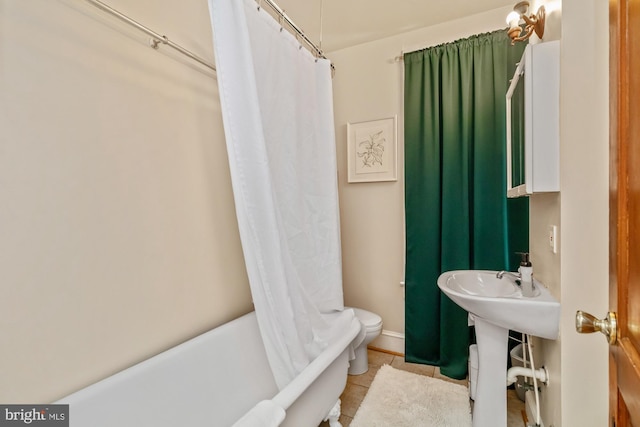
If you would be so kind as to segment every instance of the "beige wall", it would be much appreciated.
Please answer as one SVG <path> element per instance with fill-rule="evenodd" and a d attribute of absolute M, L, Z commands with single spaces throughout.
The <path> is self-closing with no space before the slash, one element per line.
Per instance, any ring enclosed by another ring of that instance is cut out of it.
<path fill-rule="evenodd" d="M 588 311 L 600 317 L 606 314 L 608 307 L 608 52 L 608 3 L 595 0 L 564 0 L 563 5 L 562 53 L 561 68 L 561 230 L 561 299 L 562 303 L 561 338 L 562 425 L 566 427 L 577 425 L 608 425 L 608 347 L 603 336 L 580 335 L 575 332 L 575 312 L 580 309 Z"/>
<path fill-rule="evenodd" d="M 158 52 L 148 47 L 146 37 L 83 2 L 38 0 L 22 1 L 0 0 L 0 250 L 0 340 L 0 403 L 49 402 L 252 309 L 235 217 L 215 77 L 190 61 L 163 48 Z M 110 0 L 110 4 L 152 28 L 160 30 L 213 61 L 207 2 L 195 0 L 157 7 L 153 0 Z"/>
<path fill-rule="evenodd" d="M 542 415 L 545 425 L 561 426 L 588 425 L 607 425 L 608 403 L 608 360 L 606 343 L 602 337 L 578 335 L 575 331 L 575 312 L 580 308 L 601 316 L 607 311 L 608 301 L 608 4 L 596 0 L 582 1 L 564 0 L 562 4 L 561 49 L 561 148 L 561 193 L 531 196 L 530 247 L 535 274 L 562 303 L 560 338 L 556 341 L 541 340 L 536 342 L 542 361 L 549 370 L 551 382 L 542 395 Z M 551 224 L 559 226 L 559 252 L 553 255 L 548 246 L 548 228 Z"/>

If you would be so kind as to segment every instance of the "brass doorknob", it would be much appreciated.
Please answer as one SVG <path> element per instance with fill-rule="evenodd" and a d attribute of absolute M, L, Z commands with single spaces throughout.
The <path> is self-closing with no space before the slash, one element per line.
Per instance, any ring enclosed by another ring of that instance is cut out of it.
<path fill-rule="evenodd" d="M 612 345 L 616 343 L 617 337 L 617 322 L 616 313 L 612 312 L 608 312 L 605 319 L 599 319 L 588 313 L 578 310 L 576 313 L 576 331 L 579 333 L 587 333 L 600 332 L 604 334 L 607 338 L 608 343 Z"/>

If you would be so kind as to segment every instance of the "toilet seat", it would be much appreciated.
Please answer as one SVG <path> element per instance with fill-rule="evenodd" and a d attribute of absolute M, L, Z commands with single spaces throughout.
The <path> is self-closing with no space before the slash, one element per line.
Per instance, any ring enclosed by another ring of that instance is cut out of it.
<path fill-rule="evenodd" d="M 360 322 L 364 325 L 367 332 L 379 330 L 382 326 L 382 318 L 378 315 L 374 313 L 361 309 L 357 308 L 352 308 L 354 311 L 356 316 Z"/>

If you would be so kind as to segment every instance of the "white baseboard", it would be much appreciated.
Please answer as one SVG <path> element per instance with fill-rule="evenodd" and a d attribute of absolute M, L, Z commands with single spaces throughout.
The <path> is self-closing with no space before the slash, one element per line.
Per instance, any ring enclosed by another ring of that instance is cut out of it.
<path fill-rule="evenodd" d="M 405 334 L 392 331 L 382 330 L 380 336 L 373 341 L 369 346 L 396 353 L 404 354 L 405 348 Z"/>

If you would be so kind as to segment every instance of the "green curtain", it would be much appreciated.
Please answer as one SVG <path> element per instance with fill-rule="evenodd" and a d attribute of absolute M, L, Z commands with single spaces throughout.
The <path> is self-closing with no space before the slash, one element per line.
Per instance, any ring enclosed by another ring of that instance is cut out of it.
<path fill-rule="evenodd" d="M 405 198 L 406 223 L 405 324 L 406 340 L 405 357 L 408 362 L 438 365 L 443 374 L 455 378 L 464 378 L 467 372 L 467 358 L 470 335 L 466 312 L 441 293 L 435 282 L 443 271 L 465 269 L 515 270 L 518 266 L 514 251 L 528 251 L 528 199 L 506 199 L 506 125 L 505 96 L 509 82 L 524 48 L 522 43 L 512 47 L 505 31 L 501 30 L 404 55 L 405 73 Z"/>

